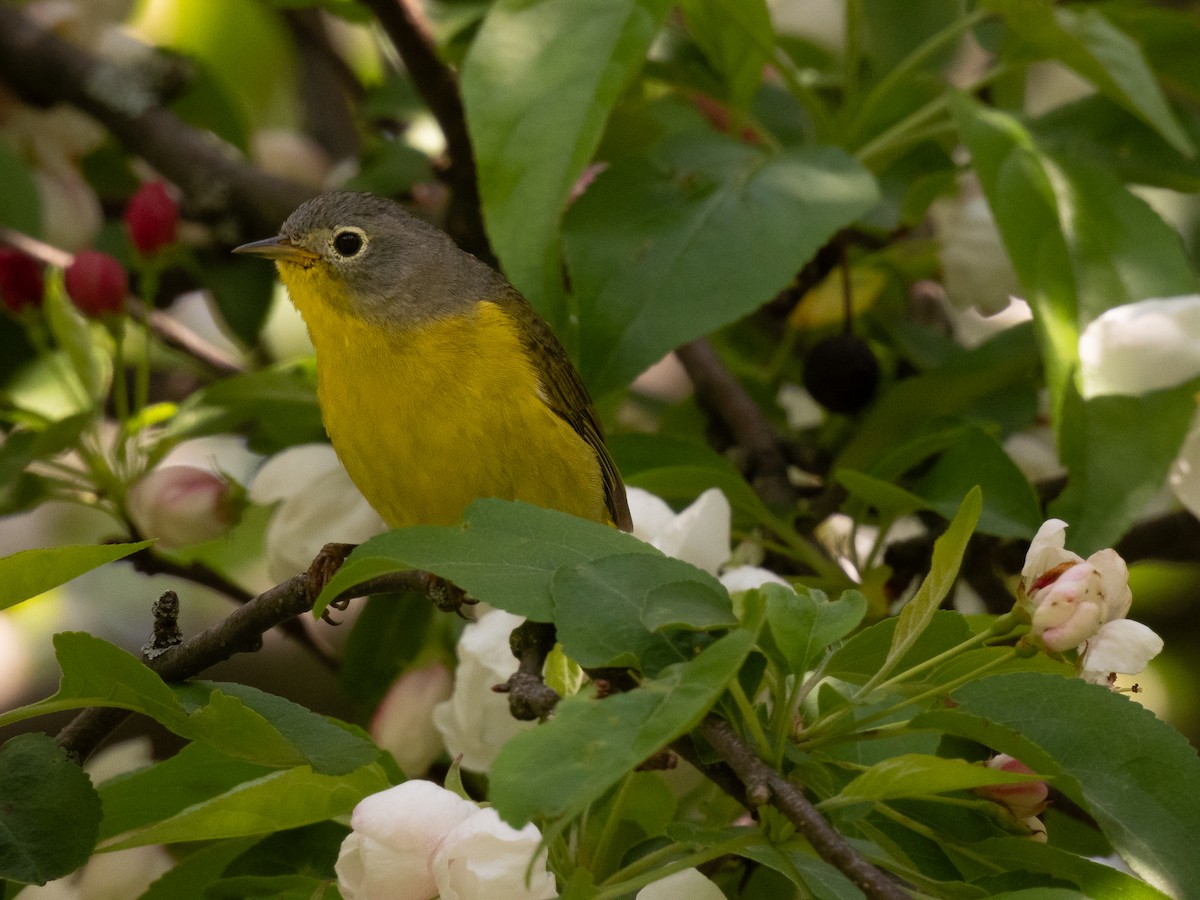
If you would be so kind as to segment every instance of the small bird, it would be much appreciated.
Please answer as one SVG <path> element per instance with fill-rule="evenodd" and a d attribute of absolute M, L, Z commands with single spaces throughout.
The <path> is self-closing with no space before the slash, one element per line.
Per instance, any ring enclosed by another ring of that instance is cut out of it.
<path fill-rule="evenodd" d="M 456 246 L 447 234 L 406 212 L 395 202 L 365 193 L 333 192 L 304 203 L 289 216 L 278 236 L 240 246 L 233 251 L 272 259 L 307 327 L 316 351 L 318 401 L 328 435 L 347 472 L 366 499 L 390 526 L 455 523 L 472 501 L 485 496 L 519 500 L 630 530 L 632 526 L 624 486 L 605 443 L 602 427 L 586 388 L 548 324 L 501 274 Z"/>

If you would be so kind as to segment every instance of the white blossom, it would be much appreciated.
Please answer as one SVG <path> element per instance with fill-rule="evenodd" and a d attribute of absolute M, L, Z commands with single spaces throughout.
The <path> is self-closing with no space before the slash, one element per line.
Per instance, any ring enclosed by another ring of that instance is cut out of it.
<path fill-rule="evenodd" d="M 410 781 L 363 799 L 354 809 L 351 819 L 352 833 L 344 839 L 336 866 L 339 889 L 345 900 L 429 900 L 436 896 L 444 900 L 549 900 L 557 895 L 554 878 L 545 868 L 545 851 L 538 855 L 541 833 L 531 823 L 518 831 L 501 821 L 493 809 L 484 809 L 429 781 Z"/>
<path fill-rule="evenodd" d="M 531 823 L 517 830 L 503 822 L 494 809 L 484 808 L 461 822 L 446 835 L 433 857 L 433 870 L 440 900 L 548 900 L 557 896 L 554 876 L 546 871 L 546 852 L 538 853 L 541 837 L 539 830 Z M 537 855 L 527 883 L 526 873 Z"/>
<path fill-rule="evenodd" d="M 351 817 L 352 832 L 343 842 L 336 865 L 340 892 L 346 900 L 429 900 L 439 892 L 433 870 L 433 858 L 445 836 L 459 823 L 478 812 L 476 805 L 431 782 L 415 780 L 366 797 L 356 806 Z"/>
<path fill-rule="evenodd" d="M 193 466 L 169 465 L 155 468 L 133 484 L 127 495 L 127 504 L 130 517 L 144 537 L 157 539 L 161 548 L 170 549 L 201 543 L 225 535 L 236 521 L 236 511 L 231 502 L 231 483 L 221 473 Z"/>
<path fill-rule="evenodd" d="M 1107 310 L 1085 327 L 1079 339 L 1081 393 L 1086 398 L 1104 395 L 1140 395 L 1174 386 L 1200 375 L 1200 293 L 1175 297 L 1147 299 Z"/>
<path fill-rule="evenodd" d="M 510 714 L 507 696 L 493 691 L 493 686 L 505 682 L 516 671 L 518 664 L 509 647 L 509 634 L 522 622 L 522 618 L 500 610 L 492 610 L 464 629 L 457 648 L 459 664 L 455 672 L 453 691 L 449 700 L 437 705 L 433 712 L 433 721 L 452 757 L 461 756 L 461 767 L 474 772 L 487 772 L 503 744 L 520 731 L 533 727 L 536 723 L 519 721 Z"/>
<path fill-rule="evenodd" d="M 269 575 L 278 582 L 305 570 L 327 542 L 358 543 L 386 530 L 386 525 L 353 484 L 329 444 L 308 444 L 290 448 L 272 457 L 260 468 L 250 488 L 250 499 L 259 504 L 280 503 L 266 530 L 265 547 Z"/>
<path fill-rule="evenodd" d="M 1102 549 L 1085 560 L 1065 548 L 1066 523 L 1053 518 L 1044 523 L 1031 543 L 1022 572 L 1019 608 L 1030 620 L 1029 638 L 1039 647 L 1055 652 L 1078 650 L 1080 675 L 1090 682 L 1107 683 L 1110 673 L 1136 674 L 1162 649 L 1162 641 L 1148 627 L 1126 619 L 1132 603 L 1126 563 L 1113 549 Z"/>
<path fill-rule="evenodd" d="M 651 544 L 666 554 L 690 563 L 715 575 L 730 556 L 732 510 L 723 493 L 717 487 L 706 490 L 688 507 L 676 515 L 662 499 L 637 488 L 628 488 L 628 495 L 634 526 L 634 535 Z"/>
<path fill-rule="evenodd" d="M 695 868 L 687 868 L 652 883 L 643 888 L 637 894 L 634 900 L 724 900 L 725 895 L 714 883 Z"/>

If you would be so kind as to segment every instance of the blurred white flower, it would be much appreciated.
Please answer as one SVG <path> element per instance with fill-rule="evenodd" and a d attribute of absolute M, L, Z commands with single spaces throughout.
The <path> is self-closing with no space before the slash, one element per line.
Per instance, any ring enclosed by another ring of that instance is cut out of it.
<path fill-rule="evenodd" d="M 809 392 L 801 386 L 790 382 L 784 382 L 780 386 L 776 396 L 776 403 L 783 411 L 789 428 L 798 431 L 816 427 L 822 423 L 826 416 L 825 410 L 814 400 Z"/>
<path fill-rule="evenodd" d="M 637 894 L 634 900 L 724 900 L 725 895 L 714 883 L 695 868 L 687 868 L 652 883 L 643 888 Z"/>
<path fill-rule="evenodd" d="M 558 896 L 554 876 L 546 871 L 546 850 L 539 851 L 541 832 L 531 823 L 517 830 L 503 822 L 494 809 L 484 808 L 460 822 L 446 835 L 433 857 L 433 872 L 440 900 L 549 900 Z M 530 861 L 536 859 L 530 871 Z"/>
<path fill-rule="evenodd" d="M 727 568 L 720 574 L 718 579 L 729 593 L 736 593 L 753 589 L 768 583 L 778 584 L 791 588 L 791 584 L 783 578 L 771 571 L 757 566 L 744 565 Z"/>
<path fill-rule="evenodd" d="M 127 497 L 129 515 L 143 536 L 157 539 L 161 548 L 172 549 L 208 541 L 226 534 L 237 520 L 238 512 L 229 480 L 218 472 L 193 466 L 169 465 L 155 468 L 132 485 Z"/>
<path fill-rule="evenodd" d="M 1171 490 L 1180 503 L 1194 516 L 1200 519 L 1200 417 L 1196 418 L 1169 472 L 1168 480 Z"/>
<path fill-rule="evenodd" d="M 355 808 L 351 817 L 352 832 L 343 841 L 336 864 L 339 888 L 345 900 L 429 900 L 439 893 L 433 870 L 433 857 L 445 837 L 457 824 L 480 811 L 476 805 L 431 782 L 414 780 L 366 797 Z"/>
<path fill-rule="evenodd" d="M 686 561 L 715 575 L 730 556 L 732 511 L 728 501 L 719 489 L 711 488 L 702 493 L 689 507 L 677 514 L 660 498 L 641 489 L 632 487 L 627 490 L 634 527 L 633 534 L 670 556 Z"/>
<path fill-rule="evenodd" d="M 1086 327 L 1079 339 L 1080 373 L 1080 389 L 1084 398 L 1106 395 L 1140 395 L 1174 386 L 1200 375 L 1200 295 L 1193 294 L 1166 298 L 1147 299 L 1107 310 Z"/>
<path fill-rule="evenodd" d="M 1043 524 L 1031 544 L 1022 570 L 1018 609 L 1030 618 L 1029 638 L 1038 646 L 1056 653 L 1076 648 L 1080 653 L 1078 665 L 1082 677 L 1094 683 L 1107 683 L 1109 673 L 1137 674 L 1162 647 L 1162 641 L 1147 627 L 1125 619 L 1133 599 L 1128 583 L 1128 569 L 1123 559 L 1113 549 L 1102 549 L 1085 560 L 1065 548 L 1066 522 L 1052 518 Z"/>
<path fill-rule="evenodd" d="M 448 669 L 439 662 L 405 671 L 394 682 L 377 709 L 370 725 L 370 734 L 378 745 L 391 752 L 406 775 L 416 777 L 423 775 L 443 751 L 442 738 L 433 721 L 433 709 L 451 696 L 453 679 Z"/>
<path fill-rule="evenodd" d="M 1040 426 L 1029 430 L 1012 434 L 1003 442 L 1003 448 L 1030 482 L 1047 481 L 1064 475 L 1066 470 L 1058 456 L 1053 431 L 1048 427 Z"/>
<path fill-rule="evenodd" d="M 268 459 L 259 470 L 250 488 L 250 499 L 259 504 L 279 503 L 266 531 L 265 549 L 270 577 L 280 582 L 306 569 L 327 542 L 359 543 L 386 530 L 387 526 L 357 490 L 329 444 L 309 444 L 290 448 Z"/>
<path fill-rule="evenodd" d="M 1007 254 L 990 208 L 976 180 L 963 179 L 958 197 L 938 201 L 930 208 L 930 214 L 939 243 L 939 253 L 946 292 L 951 303 L 958 309 L 975 308 L 986 314 L 999 312 L 1009 306 L 1010 296 L 1019 293 L 1019 282 Z"/>
<path fill-rule="evenodd" d="M 487 772 L 503 744 L 519 732 L 535 726 L 534 722 L 522 722 L 512 717 L 506 695 L 494 692 L 491 687 L 505 682 L 516 671 L 518 663 L 509 646 L 509 637 L 513 629 L 523 622 L 522 618 L 500 610 L 492 610 L 464 629 L 457 648 L 459 664 L 455 671 L 454 686 L 450 699 L 436 706 L 433 712 L 433 721 L 452 757 L 461 756 L 462 768 L 477 772 Z"/>
<path fill-rule="evenodd" d="M 503 823 L 493 809 L 484 809 L 429 781 L 410 781 L 363 799 L 354 809 L 351 819 L 352 832 L 343 842 L 336 865 L 339 887 L 344 900 L 430 900 L 437 895 L 442 900 L 547 900 L 557 896 L 554 877 L 545 870 L 545 851 L 529 867 L 539 848 L 542 834 L 531 824 L 518 831 Z"/>

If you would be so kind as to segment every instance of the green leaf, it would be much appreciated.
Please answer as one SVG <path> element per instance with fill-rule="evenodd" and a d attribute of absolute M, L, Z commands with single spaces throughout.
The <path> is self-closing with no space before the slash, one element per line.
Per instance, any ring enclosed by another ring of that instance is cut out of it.
<path fill-rule="evenodd" d="M 149 887 L 137 900 L 210 900 L 207 890 L 209 886 L 217 881 L 230 862 L 254 845 L 257 838 L 240 838 L 213 843 L 192 852 L 182 858 L 167 872 Z"/>
<path fill-rule="evenodd" d="M 721 75 L 727 90 L 725 98 L 736 108 L 746 110 L 763 80 L 763 72 L 775 44 L 775 36 L 766 0 L 736 0 L 721 2 L 710 0 L 684 0 L 681 5 L 690 33 L 714 69 Z"/>
<path fill-rule="evenodd" d="M 6 187 L 0 194 L 0 224 L 21 233 L 37 237 L 41 237 L 41 203 L 37 185 L 27 165 L 7 146 L 0 146 L 0 183 Z"/>
<path fill-rule="evenodd" d="M 194 742 L 186 745 L 176 754 L 150 766 L 112 778 L 98 788 L 104 813 L 99 838 L 105 840 L 174 816 L 186 809 L 232 790 L 238 785 L 264 777 L 276 771 L 270 767 L 231 758 L 204 743 Z"/>
<path fill-rule="evenodd" d="M 1096 94 L 1053 109 L 1029 124 L 1037 140 L 1055 154 L 1082 157 L 1116 174 L 1122 182 L 1163 187 L 1185 193 L 1200 192 L 1200 158 L 1187 158 L 1170 146 L 1157 133 L 1109 98 Z M 1188 118 L 1184 123 L 1194 143 L 1200 139 L 1200 122 Z"/>
<path fill-rule="evenodd" d="M 1124 860 L 1149 883 L 1170 896 L 1186 896 L 1200 880 L 1200 862 L 1191 836 L 1200 831 L 1200 807 L 1193 798 L 1200 795 L 1200 758 L 1184 737 L 1144 708 L 1104 687 L 1037 673 L 1017 673 L 985 677 L 955 690 L 951 695 L 956 708 L 926 713 L 913 721 L 913 727 L 932 727 L 976 740 L 1021 759 L 1026 765 L 1053 779 L 1056 787 L 1089 812 Z"/>
<path fill-rule="evenodd" d="M 846 489 L 851 498 L 857 502 L 859 506 L 872 511 L 881 519 L 890 520 L 911 514 L 927 508 L 928 504 L 920 497 L 888 481 L 851 469 L 839 468 L 833 472 L 833 480 Z M 848 512 L 853 518 L 859 518 Z"/>
<path fill-rule="evenodd" d="M 273 453 L 297 444 L 326 440 L 315 392 L 315 370 L 310 366 L 289 365 L 228 377 L 193 394 L 182 404 L 179 412 L 169 426 L 170 435 L 179 438 L 236 431 L 248 435 L 250 448 L 261 453 Z"/>
<path fill-rule="evenodd" d="M 1062 409 L 1060 456 L 1071 473 L 1066 488 L 1049 507 L 1048 513 L 1071 524 L 1067 538 L 1072 549 L 1085 554 L 1113 545 L 1142 514 L 1159 493 L 1196 413 L 1196 392 L 1200 385 L 1200 378 L 1182 385 L 1140 396 L 1101 396 L 1084 400 L 1073 390 L 1068 391 Z"/>
<path fill-rule="evenodd" d="M 1099 10 L 1092 8 L 1079 12 L 1036 0 L 986 0 L 984 5 L 1004 15 L 1008 27 L 1038 54 L 1059 60 L 1093 83 L 1100 91 L 1125 107 L 1160 133 L 1165 140 L 1181 153 L 1192 156 L 1195 149 L 1170 107 L 1151 69 L 1136 42 L 1110 22 Z"/>
<path fill-rule="evenodd" d="M 598 700 L 579 695 L 563 699 L 549 723 L 519 734 L 502 748 L 490 771 L 493 804 L 504 820 L 517 828 L 535 817 L 555 818 L 576 816 L 653 753 L 696 726 L 724 691 L 752 647 L 754 634 L 740 629 L 716 641 L 693 660 L 668 667 L 655 679 L 647 679 L 637 689 Z"/>
<path fill-rule="evenodd" d="M 995 871 L 993 867 L 998 865 L 1013 873 L 1033 872 L 1069 879 L 1075 883 L 1086 897 L 1110 897 L 1125 900 L 1165 900 L 1166 895 L 1128 873 L 1056 847 L 1019 837 L 1002 837 L 979 842 L 970 847 L 975 860 L 957 862 L 965 871 L 978 866 L 978 858 L 988 860 L 988 871 Z M 947 846 L 947 853 L 960 858 L 956 847 Z M 1077 900 L 1079 893 L 1070 892 L 1068 900 Z M 1043 900 L 1040 894 L 1029 900 Z"/>
<path fill-rule="evenodd" d="M 462 95 L 475 156 L 484 215 L 491 242 L 510 279 L 561 334 L 566 324 L 558 236 L 558 222 L 571 190 L 598 145 L 609 112 L 643 64 L 646 53 L 670 6 L 668 0 L 501 0 L 491 7 L 462 67 Z"/>
<path fill-rule="evenodd" d="M 916 797 L 1001 784 L 1011 784 L 1043 780 L 1043 776 L 1000 771 L 959 759 L 950 759 L 924 754 L 904 754 L 875 764 L 852 780 L 836 795 L 820 804 L 823 809 L 860 803 L 909 797 Z"/>
<path fill-rule="evenodd" d="M 840 150 L 830 147 L 798 147 L 774 154 L 710 132 L 691 132 L 666 140 L 653 155 L 622 158 L 602 173 L 569 211 L 564 222 L 564 238 L 573 284 L 578 294 L 580 325 L 588 339 L 581 351 L 580 372 L 597 395 L 618 388 L 677 345 L 741 318 L 773 297 L 835 233 L 872 209 L 880 195 L 872 174 Z"/>
<path fill-rule="evenodd" d="M 103 565 L 123 558 L 151 545 L 154 541 L 144 541 L 135 543 L 99 545 L 72 545 L 22 551 L 0 559 L 0 609 L 6 609 L 45 592 Z"/>
<path fill-rule="evenodd" d="M 1036 412 L 1035 376 L 1038 372 L 1038 355 L 1031 325 L 1008 328 L 978 348 L 957 355 L 936 370 L 897 382 L 875 403 L 838 457 L 835 468 L 848 468 L 866 472 L 884 480 L 894 479 L 933 453 L 941 452 L 961 436 L 947 427 L 947 422 L 990 420 L 1009 428 L 1026 426 Z M 943 436 L 928 444 L 931 432 Z"/>
<path fill-rule="evenodd" d="M 880 669 L 894 640 L 899 619 L 891 617 L 867 627 L 851 638 L 833 654 L 825 669 L 825 675 L 857 684 L 863 684 Z M 894 667 L 894 673 L 899 673 L 956 645 L 970 637 L 971 631 L 964 617 L 956 612 L 946 610 L 935 613 L 928 627 L 923 631 L 907 653 Z"/>
<path fill-rule="evenodd" d="M 916 594 L 901 610 L 886 659 L 873 681 L 882 681 L 912 648 L 921 634 L 930 624 L 941 603 L 948 595 L 954 584 L 965 552 L 982 508 L 982 493 L 974 487 L 963 500 L 957 514 L 946 530 L 934 543 L 930 572 L 922 582 Z"/>
<path fill-rule="evenodd" d="M 831 644 L 842 639 L 858 626 L 866 612 L 868 604 L 865 596 L 857 591 L 846 591 L 835 601 L 830 602 L 822 592 L 808 589 L 793 591 L 778 585 L 768 584 L 758 589 L 766 598 L 767 619 L 771 635 L 778 649 L 784 654 L 793 673 L 800 675 L 813 668 Z"/>
<path fill-rule="evenodd" d="M 89 322 L 75 307 L 67 295 L 61 273 L 53 272 L 47 280 L 44 307 L 46 322 L 56 345 L 66 356 L 85 398 L 92 404 L 97 404 L 106 394 L 112 379 L 112 354 L 100 351 L 107 345 L 111 349 L 111 339 L 98 323 Z"/>
<path fill-rule="evenodd" d="M 995 438 L 977 427 L 969 427 L 947 449 L 914 487 L 915 492 L 925 499 L 934 510 L 947 518 L 952 515 L 966 492 L 976 485 L 982 489 L 984 499 L 978 525 L 979 532 L 1002 537 L 1031 539 L 1043 521 L 1040 504 L 1036 492 L 1020 469 Z"/>
<path fill-rule="evenodd" d="M 83 632 L 65 632 L 53 636 L 56 655 L 63 673 L 58 692 L 48 699 L 0 715 L 0 726 L 48 713 L 91 706 L 117 707 L 148 715 L 173 732 L 188 739 L 201 740 L 232 757 L 270 766 L 314 765 L 336 776 L 378 756 L 377 748 L 365 738 L 355 736 L 297 704 L 239 685 L 225 685 L 227 694 L 213 684 L 198 682 L 169 686 L 132 655 L 107 642 Z"/>
<path fill-rule="evenodd" d="M 118 849 L 160 843 L 171 843 L 219 839 L 271 833 L 314 823 L 347 814 L 365 797 L 391 787 L 381 765 L 371 764 L 349 773 L 335 776 L 315 774 L 305 766 L 270 773 L 252 781 L 242 783 L 227 792 L 189 807 L 175 815 L 137 831 L 105 849 Z"/>
<path fill-rule="evenodd" d="M 1179 237 L 1146 203 L 1132 194 L 1114 175 L 1081 159 L 1052 157 L 1036 145 L 1027 130 L 1010 116 L 960 97 L 952 104 L 960 134 L 970 150 L 975 167 L 1011 259 L 1034 312 L 1056 411 L 1061 405 L 1067 382 L 1078 362 L 1078 336 L 1084 325 L 1107 309 L 1136 300 L 1196 292 L 1196 282 Z"/>
<path fill-rule="evenodd" d="M 551 586 L 557 635 L 567 655 L 586 668 L 609 667 L 632 667 L 652 675 L 667 664 L 687 660 L 693 655 L 694 631 L 733 627 L 737 624 L 727 592 L 713 576 L 681 560 L 639 553 L 612 555 L 557 571 Z M 687 630 L 675 640 L 668 631 Z"/>
<path fill-rule="evenodd" d="M 100 801 L 86 773 L 48 735 L 29 733 L 13 738 L 0 747 L 0 878 L 39 885 L 72 872 L 87 860 L 95 844 L 101 816 Z"/>
<path fill-rule="evenodd" d="M 408 569 L 428 570 L 454 583 L 475 598 L 518 615 L 544 622 L 552 620 L 551 580 L 559 568 L 586 562 L 609 555 L 637 553 L 662 556 L 654 547 L 613 528 L 566 514 L 517 502 L 487 499 L 474 502 L 467 510 L 461 526 L 419 526 L 397 530 L 372 538 L 356 548 L 319 597 L 313 613 L 319 615 L 338 593 L 373 577 Z"/>
<path fill-rule="evenodd" d="M 642 488 L 677 506 L 688 504 L 708 488 L 717 487 L 725 494 L 735 515 L 760 524 L 778 524 L 776 518 L 753 490 L 739 470 L 725 457 L 705 445 L 656 434 L 620 434 L 609 436 L 607 442 L 626 484 Z"/>

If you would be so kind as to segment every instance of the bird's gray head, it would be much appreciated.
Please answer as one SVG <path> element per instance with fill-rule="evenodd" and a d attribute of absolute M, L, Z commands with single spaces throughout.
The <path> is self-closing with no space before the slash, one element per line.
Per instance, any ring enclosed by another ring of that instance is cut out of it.
<path fill-rule="evenodd" d="M 415 323 L 466 310 L 477 301 L 495 294 L 500 276 L 468 254 L 458 249 L 444 232 L 406 212 L 398 203 L 367 193 L 337 192 L 323 194 L 301 205 L 287 218 L 278 237 L 239 247 L 238 251 L 269 257 L 280 262 L 285 281 L 291 282 L 286 265 L 298 265 L 317 278 L 326 278 L 345 290 L 330 292 L 329 301 L 351 303 L 356 314 L 373 321 L 394 324 Z"/>

